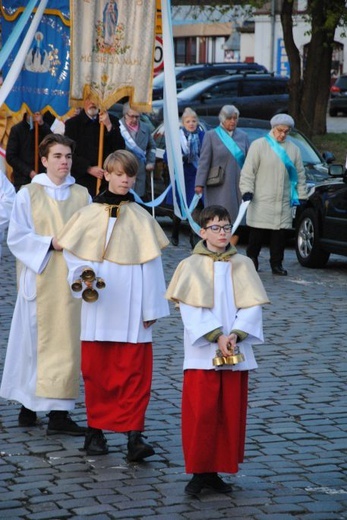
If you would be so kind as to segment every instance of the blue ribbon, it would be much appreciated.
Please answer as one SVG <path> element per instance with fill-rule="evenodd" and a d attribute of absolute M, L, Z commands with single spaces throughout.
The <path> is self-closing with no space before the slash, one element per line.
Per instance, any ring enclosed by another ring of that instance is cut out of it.
<path fill-rule="evenodd" d="M 245 160 L 245 156 L 243 152 L 239 147 L 233 138 L 224 130 L 219 126 L 215 129 L 215 131 L 223 143 L 235 158 L 235 159 L 241 169 L 243 165 Z"/>
<path fill-rule="evenodd" d="M 35 6 L 38 2 L 38 0 L 30 0 L 30 1 L 7 39 L 0 53 L 0 70 L 2 69 L 25 27 L 30 17 Z"/>
<path fill-rule="evenodd" d="M 298 177 L 296 168 L 283 147 L 268 133 L 265 137 L 272 148 L 284 164 L 289 174 L 291 194 L 290 195 L 290 204 L 293 208 L 293 206 L 299 206 L 300 204 L 297 191 Z"/>

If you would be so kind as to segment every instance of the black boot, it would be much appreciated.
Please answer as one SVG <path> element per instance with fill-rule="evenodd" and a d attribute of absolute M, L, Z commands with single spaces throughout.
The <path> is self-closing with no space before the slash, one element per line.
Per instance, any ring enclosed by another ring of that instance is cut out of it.
<path fill-rule="evenodd" d="M 129 431 L 128 434 L 128 442 L 127 446 L 128 450 L 127 459 L 131 462 L 140 461 L 145 458 L 149 457 L 155 454 L 153 447 L 149 444 L 144 442 L 142 433 L 139 431 Z"/>
<path fill-rule="evenodd" d="M 77 425 L 77 423 L 72 420 L 67 411 L 52 411 L 48 414 L 49 420 L 47 430 L 47 435 L 58 434 L 63 434 L 75 436 L 81 436 L 85 434 L 87 430 L 87 428 Z"/>
<path fill-rule="evenodd" d="M 107 454 L 109 451 L 106 438 L 105 437 L 102 430 L 90 427 L 88 427 L 85 437 L 84 450 L 86 450 L 87 455 L 94 455 L 92 456 Z"/>
<path fill-rule="evenodd" d="M 285 270 L 281 264 L 277 264 L 279 265 L 273 265 L 271 266 L 272 270 L 272 274 L 282 276 L 287 276 L 287 270 Z"/>
<path fill-rule="evenodd" d="M 179 233 L 181 221 L 179 218 L 174 215 L 173 220 L 173 225 L 172 230 L 171 241 L 172 245 L 177 246 L 178 246 L 179 242 Z"/>
<path fill-rule="evenodd" d="M 194 474 L 192 478 L 185 488 L 185 493 L 189 495 L 195 495 L 200 493 L 203 488 L 209 488 L 218 493 L 228 493 L 232 491 L 232 488 L 230 484 L 224 482 L 221 478 L 217 473 L 198 473 Z"/>
<path fill-rule="evenodd" d="M 18 422 L 20 426 L 27 427 L 36 425 L 37 418 L 37 414 L 33 411 L 23 406 L 22 405 L 18 418 Z"/>

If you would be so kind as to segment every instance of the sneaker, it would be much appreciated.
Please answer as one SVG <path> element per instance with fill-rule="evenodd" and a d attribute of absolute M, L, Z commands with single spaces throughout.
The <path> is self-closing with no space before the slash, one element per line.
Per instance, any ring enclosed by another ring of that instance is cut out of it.
<path fill-rule="evenodd" d="M 106 454 L 109 452 L 107 441 L 102 431 L 102 430 L 89 427 L 86 433 L 84 447 L 83 449 L 86 450 L 86 455 L 94 455 L 94 456 Z"/>
<path fill-rule="evenodd" d="M 19 425 L 23 427 L 34 426 L 36 425 L 37 418 L 37 414 L 33 411 L 23 406 L 22 406 L 18 417 L 18 421 Z"/>
<path fill-rule="evenodd" d="M 128 452 L 127 457 L 128 461 L 133 462 L 140 461 L 145 458 L 149 457 L 155 454 L 155 452 L 152 446 L 143 440 L 143 436 L 140 431 L 130 431 L 128 434 L 128 445 L 127 443 Z"/>
<path fill-rule="evenodd" d="M 192 478 L 185 488 L 185 493 L 189 495 L 196 495 L 200 493 L 203 488 L 209 488 L 213 490 L 218 493 L 228 493 L 232 491 L 231 485 L 226 483 L 219 477 L 217 473 L 203 473 L 199 474 L 194 474 Z"/>
<path fill-rule="evenodd" d="M 49 420 L 47 430 L 47 435 L 59 434 L 63 434 L 75 436 L 81 436 L 86 434 L 87 428 L 79 426 L 77 423 L 72 420 L 67 411 L 52 411 L 48 414 Z"/>

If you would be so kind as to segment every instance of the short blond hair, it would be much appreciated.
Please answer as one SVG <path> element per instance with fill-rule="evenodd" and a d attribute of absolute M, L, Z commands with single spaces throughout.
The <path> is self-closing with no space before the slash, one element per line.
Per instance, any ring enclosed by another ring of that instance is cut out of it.
<path fill-rule="evenodd" d="M 138 173 L 139 164 L 137 159 L 134 154 L 128 151 L 124 150 L 117 150 L 109 155 L 104 162 L 103 168 L 109 173 L 115 170 L 115 164 L 120 163 L 123 168 L 125 173 L 130 177 L 134 177 Z"/>

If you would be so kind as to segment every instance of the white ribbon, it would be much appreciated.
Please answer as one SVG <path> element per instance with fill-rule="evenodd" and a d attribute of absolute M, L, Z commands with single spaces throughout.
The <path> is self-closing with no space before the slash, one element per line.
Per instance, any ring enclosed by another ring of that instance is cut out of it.
<path fill-rule="evenodd" d="M 42 18 L 43 14 L 49 0 L 41 0 L 28 31 L 25 37 L 17 55 L 9 72 L 6 77 L 2 86 L 0 90 L 0 106 L 4 103 L 8 95 L 12 89 L 21 71 L 27 54 L 29 50 L 33 40 L 39 24 Z"/>

